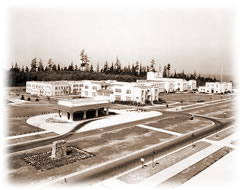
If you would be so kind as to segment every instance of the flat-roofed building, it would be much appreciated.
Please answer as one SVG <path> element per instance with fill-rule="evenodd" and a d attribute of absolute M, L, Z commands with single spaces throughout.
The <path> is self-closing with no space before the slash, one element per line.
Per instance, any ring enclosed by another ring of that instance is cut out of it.
<path fill-rule="evenodd" d="M 149 72 L 147 75 L 147 80 L 139 80 L 136 82 L 121 82 L 113 80 L 99 81 L 88 80 L 76 81 L 50 81 L 46 82 L 38 81 L 27 81 L 26 91 L 27 93 L 34 94 L 40 96 L 55 96 L 74 95 L 78 95 L 82 97 L 94 97 L 98 96 L 107 97 L 111 102 L 118 101 L 132 101 L 144 103 L 146 101 L 157 101 L 160 97 L 160 93 L 193 90 L 196 88 L 196 81 L 194 80 L 187 81 L 183 79 L 166 78 L 162 78 L 162 74 L 160 73 Z"/>
<path fill-rule="evenodd" d="M 206 82 L 205 86 L 202 86 L 198 88 L 198 91 L 204 93 L 214 93 L 218 94 L 223 93 L 232 92 L 232 82 Z"/>
<path fill-rule="evenodd" d="M 111 104 L 109 100 L 109 99 L 104 98 L 100 97 L 94 97 L 90 98 L 70 99 L 63 99 L 59 100 L 57 105 L 56 105 L 55 109 L 58 110 L 58 116 L 63 119 L 65 120 L 72 121 L 82 120 L 101 116 L 110 114 L 109 113 L 109 108 Z"/>

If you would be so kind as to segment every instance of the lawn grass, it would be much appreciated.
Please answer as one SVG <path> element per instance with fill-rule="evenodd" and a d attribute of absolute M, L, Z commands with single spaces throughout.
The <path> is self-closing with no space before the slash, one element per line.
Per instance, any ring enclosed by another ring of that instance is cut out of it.
<path fill-rule="evenodd" d="M 44 131 L 43 129 L 32 126 L 26 123 L 26 120 L 29 118 L 25 117 L 27 118 L 9 118 L 8 121 L 8 132 L 7 130 L 8 134 L 6 135 L 11 136 L 13 136 L 26 134 L 35 132 Z"/>
<path fill-rule="evenodd" d="M 57 136 L 57 134 L 53 132 L 48 132 L 48 133 L 33 135 L 19 138 L 11 139 L 7 141 L 7 143 L 8 145 L 13 144 L 21 143 L 34 140 L 45 138 L 50 137 Z"/>
<path fill-rule="evenodd" d="M 170 139 L 175 136 L 163 133 L 137 127 L 137 126 L 130 127 L 116 130 L 89 136 L 78 139 L 73 140 L 72 142 L 68 142 L 69 145 L 76 146 L 88 152 L 92 153 L 96 156 L 70 164 L 60 167 L 45 171 L 38 171 L 33 168 L 22 161 L 24 154 L 19 154 L 15 156 L 11 157 L 9 167 L 10 165 L 9 171 L 10 170 L 9 176 L 12 180 L 16 181 L 20 181 L 24 183 L 34 181 L 36 182 L 50 177 L 66 175 L 74 172 L 83 170 L 95 165 L 108 161 L 115 159 L 119 159 L 120 157 L 128 155 L 134 152 Z M 51 150 L 50 146 L 42 149 L 33 151 L 32 153 L 37 152 L 35 153 L 45 152 Z"/>
<path fill-rule="evenodd" d="M 27 104 L 24 104 L 20 105 L 9 105 L 8 108 L 8 116 L 9 118 L 16 117 L 28 117 L 43 114 L 48 113 L 52 113 L 57 111 L 55 110 L 54 110 L 52 105 L 48 105 L 34 104 L 35 105 Z"/>
<path fill-rule="evenodd" d="M 223 140 L 225 138 L 235 133 L 236 131 L 237 130 L 233 127 L 217 132 L 217 136 L 216 133 L 213 135 L 212 135 L 206 139 L 217 141 Z"/>
<path fill-rule="evenodd" d="M 207 107 L 199 108 L 199 109 L 192 112 L 192 113 L 204 115 L 213 117 L 222 118 L 226 118 L 224 117 L 228 118 L 233 116 L 234 114 L 234 107 L 233 102 L 229 102 L 225 103 L 221 103 L 217 105 Z M 224 114 L 224 113 L 226 113 L 225 117 Z"/>
<path fill-rule="evenodd" d="M 152 164 L 150 164 L 146 167 L 143 169 L 144 168 L 139 168 L 124 175 L 117 178 L 117 179 L 129 184 L 134 184 L 138 183 L 165 169 L 176 163 L 181 161 L 190 156 L 196 153 L 209 146 L 210 146 L 210 144 L 205 142 L 197 142 L 199 143 L 195 143 L 195 148 L 191 148 L 193 147 L 191 145 L 186 147 L 171 154 L 167 155 L 167 156 L 157 160 L 154 161 L 160 163 L 153 168 L 152 169 Z"/>
<path fill-rule="evenodd" d="M 200 118 L 195 117 L 193 120 L 190 120 L 189 117 L 185 116 L 177 116 L 173 119 L 166 119 L 158 121 L 158 122 L 144 124 L 146 125 L 157 128 L 159 128 L 172 131 L 179 133 L 183 133 L 182 134 L 190 132 L 206 126 L 211 124 L 212 122 L 208 120 Z"/>
<path fill-rule="evenodd" d="M 220 100 L 222 96 L 223 99 L 228 98 L 229 98 L 229 95 L 215 95 L 207 94 L 201 94 L 186 93 L 182 94 L 165 94 L 161 95 L 161 98 L 166 101 L 174 101 L 179 102 L 183 101 L 183 103 L 186 102 L 196 103 L 201 100 L 206 101 Z"/>

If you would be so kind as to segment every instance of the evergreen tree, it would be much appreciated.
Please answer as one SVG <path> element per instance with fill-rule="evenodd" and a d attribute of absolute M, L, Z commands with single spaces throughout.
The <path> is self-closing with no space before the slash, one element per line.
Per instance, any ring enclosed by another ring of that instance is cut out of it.
<path fill-rule="evenodd" d="M 90 66 L 90 72 L 94 72 L 92 63 Z"/>
<path fill-rule="evenodd" d="M 115 70 L 114 71 L 114 66 L 113 61 L 110 68 L 110 73 L 113 74 Z"/>
<path fill-rule="evenodd" d="M 85 63 L 85 51 L 83 48 L 80 53 L 80 59 L 81 63 L 80 65 L 82 72 L 84 69 L 86 64 Z"/>
<path fill-rule="evenodd" d="M 28 73 L 29 71 L 29 69 L 27 65 L 25 68 L 25 73 Z"/>
<path fill-rule="evenodd" d="M 166 78 L 167 76 L 167 66 L 164 66 L 163 73 L 163 77 Z"/>
<path fill-rule="evenodd" d="M 100 71 L 99 64 L 100 63 L 97 63 L 97 67 L 96 72 L 99 72 Z"/>
<path fill-rule="evenodd" d="M 37 70 L 39 71 L 43 71 L 44 69 L 44 68 L 43 64 L 42 59 L 40 59 Z"/>
<path fill-rule="evenodd" d="M 120 74 L 121 72 L 121 64 L 119 59 L 117 56 L 115 64 L 115 74 Z"/>
<path fill-rule="evenodd" d="M 37 58 L 34 58 L 31 63 L 31 72 L 36 72 L 37 68 Z"/>
<path fill-rule="evenodd" d="M 48 71 L 52 71 L 53 61 L 52 63 L 52 58 L 49 58 L 48 63 Z"/>
<path fill-rule="evenodd" d="M 106 60 L 103 68 L 103 72 L 107 74 L 109 71 L 108 62 Z"/>
<path fill-rule="evenodd" d="M 74 69 L 73 61 L 72 61 L 68 68 L 69 71 L 73 71 Z"/>
<path fill-rule="evenodd" d="M 60 71 L 61 69 L 61 67 L 59 63 L 57 66 L 57 71 Z"/>
<path fill-rule="evenodd" d="M 150 63 L 150 71 L 155 72 L 155 68 L 156 62 L 155 64 L 155 59 L 153 58 Z"/>
<path fill-rule="evenodd" d="M 170 71 L 171 65 L 169 64 L 167 64 L 167 68 L 168 78 L 170 75 Z"/>
<path fill-rule="evenodd" d="M 77 71 L 78 70 L 78 66 L 76 64 L 74 70 Z"/>
<path fill-rule="evenodd" d="M 57 67 L 56 64 L 53 63 L 52 66 L 52 71 L 57 71 Z"/>

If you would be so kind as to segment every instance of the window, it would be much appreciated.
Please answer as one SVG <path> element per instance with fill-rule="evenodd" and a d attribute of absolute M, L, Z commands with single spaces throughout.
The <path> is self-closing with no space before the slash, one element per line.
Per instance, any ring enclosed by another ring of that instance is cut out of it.
<path fill-rule="evenodd" d="M 121 100 L 121 96 L 120 95 L 116 95 L 115 98 L 115 100 Z"/>
<path fill-rule="evenodd" d="M 131 94 L 131 90 L 126 90 L 127 95 L 128 94 Z"/>
<path fill-rule="evenodd" d="M 131 101 L 131 97 L 127 96 L 126 97 L 126 101 Z"/>
<path fill-rule="evenodd" d="M 97 87 L 95 86 L 92 87 L 93 90 L 97 90 Z"/>
<path fill-rule="evenodd" d="M 96 92 L 92 92 L 92 96 L 96 96 Z"/>
<path fill-rule="evenodd" d="M 85 91 L 85 96 L 88 96 L 88 91 Z"/>
<path fill-rule="evenodd" d="M 88 89 L 89 88 L 88 85 L 85 85 L 85 89 Z"/>
<path fill-rule="evenodd" d="M 115 92 L 117 92 L 121 93 L 121 89 L 116 89 Z"/>

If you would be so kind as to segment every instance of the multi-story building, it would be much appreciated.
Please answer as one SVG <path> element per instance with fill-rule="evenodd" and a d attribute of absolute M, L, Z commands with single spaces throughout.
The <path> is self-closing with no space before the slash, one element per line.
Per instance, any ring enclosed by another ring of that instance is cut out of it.
<path fill-rule="evenodd" d="M 160 93 L 181 91 L 192 90 L 196 89 L 196 81 L 192 80 L 188 81 L 181 79 L 165 78 L 161 78 L 162 75 L 158 73 L 149 72 L 147 76 L 147 80 L 140 80 L 136 82 L 120 82 L 112 80 L 104 81 L 92 81 L 88 80 L 78 81 L 45 81 L 47 82 L 39 81 L 28 81 L 26 87 L 26 92 L 32 94 L 40 96 L 54 96 L 75 95 L 79 95 L 84 97 L 107 96 L 112 102 L 117 100 L 122 101 L 132 101 L 141 102 L 158 100 L 160 96 Z"/>
<path fill-rule="evenodd" d="M 200 86 L 198 89 L 199 92 L 206 93 L 214 93 L 219 94 L 221 93 L 232 92 L 232 82 L 206 82 L 205 86 Z"/>

